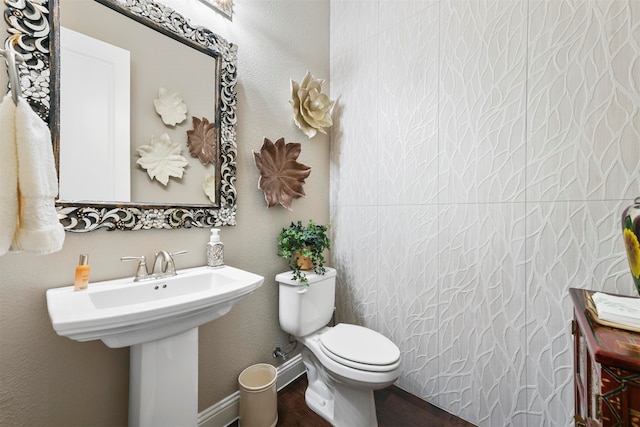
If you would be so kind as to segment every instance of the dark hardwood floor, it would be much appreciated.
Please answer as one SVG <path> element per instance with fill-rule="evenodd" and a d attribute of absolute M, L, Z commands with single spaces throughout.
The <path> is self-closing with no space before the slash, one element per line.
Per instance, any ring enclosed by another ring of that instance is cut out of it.
<path fill-rule="evenodd" d="M 450 414 L 394 386 L 375 392 L 376 407 L 379 427 L 472 427 L 473 425 Z M 306 375 L 303 375 L 278 393 L 278 427 L 330 427 L 332 426 L 306 406 L 304 395 L 307 385 Z M 230 427 L 237 427 L 239 422 L 235 421 Z"/>

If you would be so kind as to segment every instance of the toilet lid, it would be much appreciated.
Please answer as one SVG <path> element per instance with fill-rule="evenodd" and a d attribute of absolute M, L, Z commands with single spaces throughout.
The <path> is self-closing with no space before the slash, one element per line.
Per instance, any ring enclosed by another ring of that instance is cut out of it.
<path fill-rule="evenodd" d="M 364 327 L 348 324 L 339 324 L 321 335 L 320 341 L 326 354 L 337 362 L 360 369 L 371 370 L 393 370 L 399 362 L 400 352 L 397 346 L 391 341 L 377 332 Z"/>

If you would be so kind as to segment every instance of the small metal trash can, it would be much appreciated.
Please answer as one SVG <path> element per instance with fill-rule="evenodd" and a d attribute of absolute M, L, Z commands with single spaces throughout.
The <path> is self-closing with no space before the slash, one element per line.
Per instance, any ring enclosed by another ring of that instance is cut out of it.
<path fill-rule="evenodd" d="M 276 386 L 277 374 L 276 368 L 269 364 L 257 364 L 244 369 L 238 377 L 240 392 L 239 427 L 275 427 L 278 421 L 277 404 L 277 390 Z"/>

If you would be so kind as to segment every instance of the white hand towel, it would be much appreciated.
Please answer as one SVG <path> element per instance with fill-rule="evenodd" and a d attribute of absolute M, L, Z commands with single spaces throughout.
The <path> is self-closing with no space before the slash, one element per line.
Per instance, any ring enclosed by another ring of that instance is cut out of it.
<path fill-rule="evenodd" d="M 47 254 L 61 250 L 64 240 L 64 229 L 59 221 L 55 207 L 55 198 L 58 192 L 58 185 L 50 133 L 48 126 L 32 109 L 25 99 L 20 98 L 16 108 L 15 121 L 16 146 L 18 157 L 18 184 L 21 201 L 18 227 L 11 250 L 20 250 L 33 254 Z"/>
<path fill-rule="evenodd" d="M 16 108 L 9 92 L 3 99 L 0 105 L 0 256 L 5 254 L 9 249 L 13 239 L 18 223 L 18 164 L 16 147 L 15 142 L 15 116 Z"/>

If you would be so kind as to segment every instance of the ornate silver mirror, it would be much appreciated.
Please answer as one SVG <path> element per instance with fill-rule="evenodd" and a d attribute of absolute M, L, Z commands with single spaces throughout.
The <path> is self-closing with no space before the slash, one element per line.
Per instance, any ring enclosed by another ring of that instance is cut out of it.
<path fill-rule="evenodd" d="M 157 37 L 162 37 L 169 43 L 178 43 L 179 50 L 188 50 L 187 55 L 200 55 L 210 62 L 205 68 L 212 71 L 208 83 L 210 96 L 205 95 L 205 102 L 212 104 L 209 116 L 216 139 L 212 176 L 216 188 L 208 193 L 209 199 L 201 201 L 141 201 L 145 197 L 133 197 L 134 201 L 76 200 L 57 199 L 57 211 L 66 231 L 85 232 L 100 229 L 121 230 L 164 229 L 236 225 L 236 133 L 236 46 L 205 28 L 192 26 L 183 16 L 162 4 L 149 0 L 95 0 L 95 4 L 107 13 L 118 15 L 130 22 L 141 23 Z M 26 59 L 20 70 L 23 95 L 43 119 L 49 123 L 57 162 L 66 140 L 60 136 L 60 125 L 65 119 L 60 110 L 60 29 L 59 0 L 6 0 L 5 20 L 16 49 Z M 204 68 L 191 62 L 179 65 L 178 70 L 187 87 L 192 80 L 192 74 Z M 167 200 L 180 200 L 175 194 L 184 192 L 179 185 L 163 187 L 156 199 Z M 136 181 L 148 180 L 140 169 L 136 170 L 135 157 L 131 166 Z M 85 149 L 83 155 L 89 162 L 100 162 L 93 149 Z M 162 55 L 161 48 L 156 43 L 147 45 L 147 51 Z M 64 165 L 57 163 L 59 174 L 62 178 Z M 132 102 L 132 118 L 136 114 L 133 108 L 141 108 Z M 187 166 L 187 175 L 197 167 Z M 149 105 L 153 108 L 153 99 L 147 99 Z M 191 117 L 187 112 L 187 121 L 191 124 Z M 132 128 L 132 142 L 136 137 Z M 148 143 L 137 141 L 138 146 Z M 77 3 L 87 4 L 88 0 Z"/>

